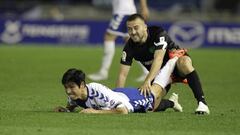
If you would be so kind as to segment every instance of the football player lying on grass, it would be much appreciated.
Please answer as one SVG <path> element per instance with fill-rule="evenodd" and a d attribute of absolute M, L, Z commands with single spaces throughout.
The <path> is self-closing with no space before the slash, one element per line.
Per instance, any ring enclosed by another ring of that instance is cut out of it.
<path fill-rule="evenodd" d="M 55 112 L 73 112 L 76 107 L 80 107 L 85 108 L 79 112 L 82 113 L 110 113 L 127 114 L 133 112 L 161 111 L 163 111 L 169 108 L 173 108 L 175 111 L 182 112 L 182 108 L 178 101 L 178 95 L 174 93 L 171 95 L 169 99 L 162 99 L 166 94 L 165 86 L 171 81 L 170 76 L 177 61 L 178 57 L 174 57 L 173 59 L 169 60 L 165 66 L 160 72 L 159 77 L 164 77 L 167 79 L 161 79 L 164 81 L 153 82 L 151 90 L 151 94 L 146 96 L 142 95 L 137 88 L 116 88 L 112 90 L 105 86 L 101 84 L 97 83 L 92 83 L 86 84 L 85 79 L 85 73 L 80 70 L 74 68 L 67 70 L 64 74 L 62 78 L 62 83 L 65 89 L 66 93 L 68 97 L 67 107 L 63 107 L 59 106 L 54 109 Z"/>

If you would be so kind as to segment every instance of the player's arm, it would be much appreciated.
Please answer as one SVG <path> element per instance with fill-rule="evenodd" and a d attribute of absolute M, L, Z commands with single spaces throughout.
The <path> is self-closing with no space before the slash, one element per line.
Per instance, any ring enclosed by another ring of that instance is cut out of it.
<path fill-rule="evenodd" d="M 125 85 L 126 80 L 131 66 L 122 64 L 120 64 L 120 68 L 119 73 L 116 84 L 117 89 L 119 87 L 124 87 Z"/>
<path fill-rule="evenodd" d="M 155 77 L 159 71 L 160 68 L 162 64 L 164 56 L 166 51 L 164 50 L 156 50 L 154 54 L 154 59 L 150 70 L 149 73 L 146 78 L 145 81 L 151 82 Z"/>
<path fill-rule="evenodd" d="M 66 108 L 71 112 L 73 112 L 77 106 L 78 105 L 70 105 L 68 102 Z"/>
<path fill-rule="evenodd" d="M 145 95 L 145 96 L 150 93 L 151 86 L 151 82 L 155 77 L 159 71 L 160 68 L 162 64 L 163 60 L 166 50 L 164 49 L 158 49 L 160 50 L 156 50 L 154 54 L 154 59 L 150 70 L 149 73 L 145 79 L 144 83 L 143 84 L 139 89 L 141 92 L 141 94 Z"/>
<path fill-rule="evenodd" d="M 140 0 L 141 12 L 141 14 L 144 18 L 146 21 L 149 17 L 149 10 L 147 4 L 147 0 Z"/>
<path fill-rule="evenodd" d="M 128 111 L 126 107 L 117 107 L 119 108 L 114 108 L 110 110 L 98 110 L 91 108 L 83 109 L 80 113 L 95 114 L 128 114 Z"/>
<path fill-rule="evenodd" d="M 78 105 L 70 105 L 68 102 L 66 106 L 66 107 L 59 106 L 55 108 L 54 107 L 54 112 L 73 112 L 74 110 L 77 106 Z"/>

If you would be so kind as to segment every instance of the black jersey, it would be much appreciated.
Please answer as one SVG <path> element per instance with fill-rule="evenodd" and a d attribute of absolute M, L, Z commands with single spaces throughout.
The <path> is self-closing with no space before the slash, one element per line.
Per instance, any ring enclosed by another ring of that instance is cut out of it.
<path fill-rule="evenodd" d="M 131 65 L 132 64 L 132 60 L 134 59 L 141 62 L 148 70 L 150 70 L 154 57 L 154 53 L 156 50 L 165 49 L 166 49 L 166 54 L 165 54 L 162 66 L 165 65 L 165 64 L 169 58 L 168 55 L 168 51 L 172 49 L 179 49 L 179 46 L 175 44 L 167 34 L 167 33 L 163 28 L 155 26 L 150 26 L 152 27 L 148 27 L 148 36 L 146 42 L 142 44 L 136 43 L 130 38 L 126 44 L 124 48 L 122 53 L 121 64 L 127 65 Z"/>

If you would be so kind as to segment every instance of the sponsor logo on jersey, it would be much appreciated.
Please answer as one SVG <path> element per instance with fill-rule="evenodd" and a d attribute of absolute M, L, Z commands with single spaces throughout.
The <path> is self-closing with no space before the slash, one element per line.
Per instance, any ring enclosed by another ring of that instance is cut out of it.
<path fill-rule="evenodd" d="M 196 48 L 200 46 L 201 46 L 204 41 L 205 35 L 204 37 L 205 30 L 203 25 L 202 24 L 202 23 L 195 21 L 181 21 L 173 24 L 169 29 L 169 31 L 168 31 L 170 36 L 173 40 L 175 42 L 181 46 L 181 47 L 190 48 Z"/>

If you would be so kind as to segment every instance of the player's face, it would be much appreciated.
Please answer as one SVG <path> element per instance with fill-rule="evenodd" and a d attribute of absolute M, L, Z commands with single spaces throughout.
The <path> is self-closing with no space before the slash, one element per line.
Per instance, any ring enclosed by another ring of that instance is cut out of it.
<path fill-rule="evenodd" d="M 64 85 L 66 94 L 73 100 L 75 100 L 79 98 L 80 98 L 81 92 L 81 87 L 79 87 L 76 83 L 72 82 L 70 82 Z"/>
<path fill-rule="evenodd" d="M 128 33 L 131 39 L 135 42 L 140 43 L 144 43 L 146 41 L 147 37 L 147 27 L 144 21 L 138 18 L 132 21 L 128 21 L 127 24 Z"/>

